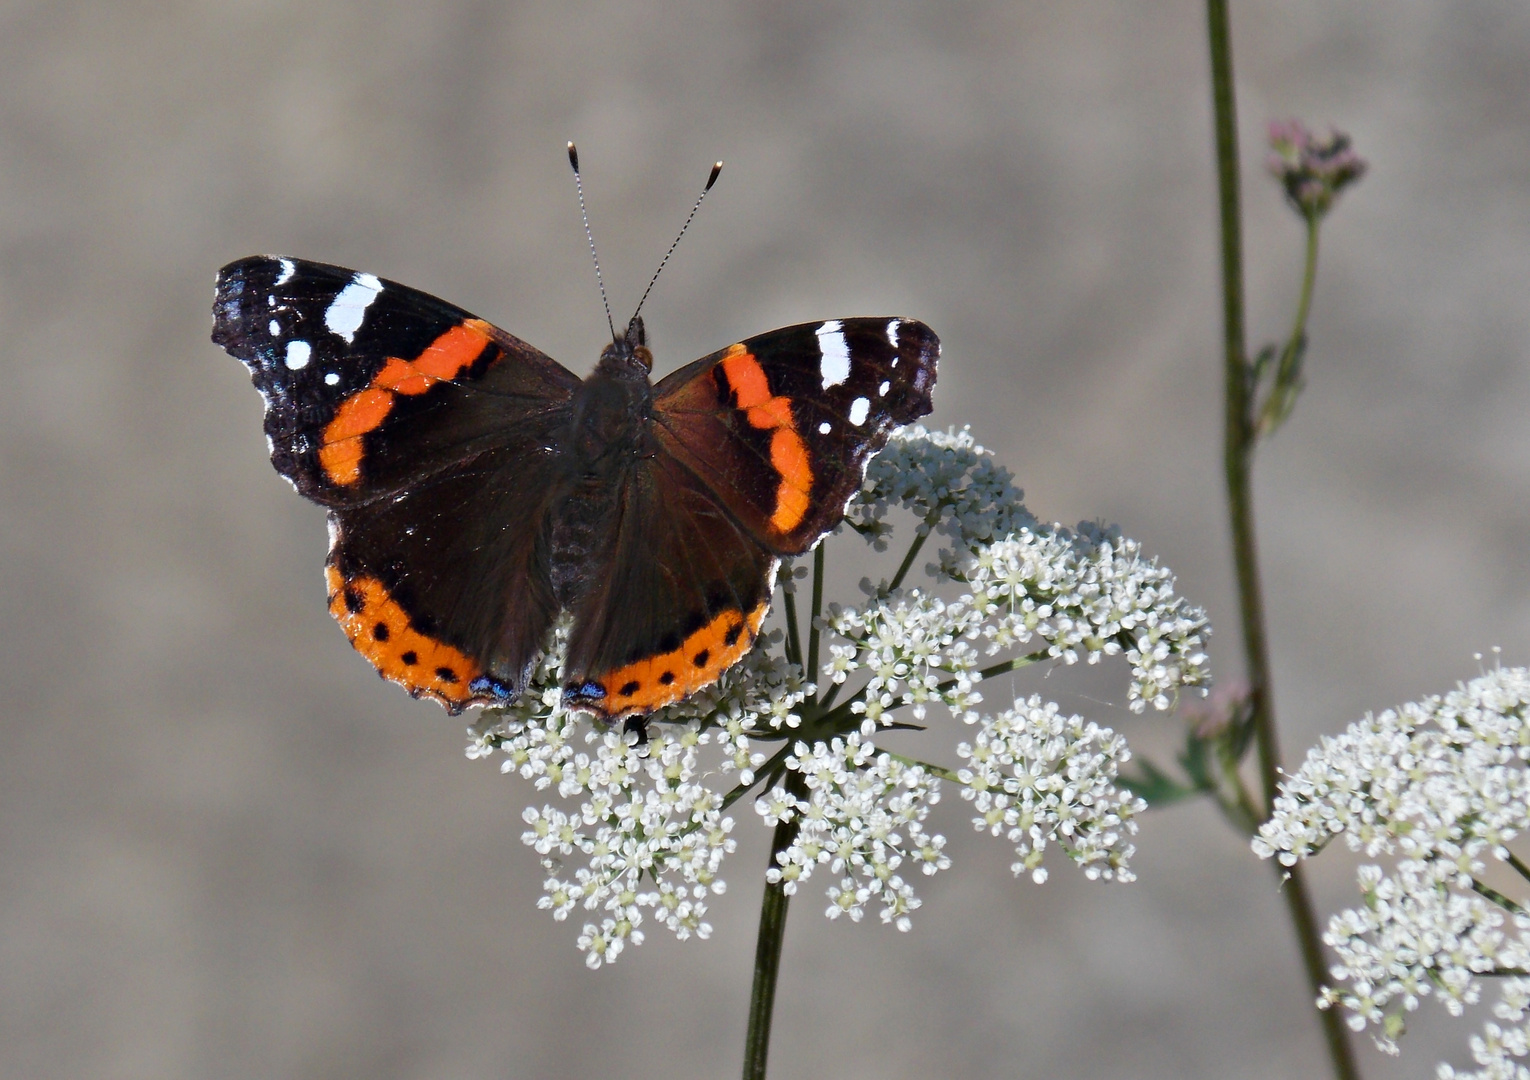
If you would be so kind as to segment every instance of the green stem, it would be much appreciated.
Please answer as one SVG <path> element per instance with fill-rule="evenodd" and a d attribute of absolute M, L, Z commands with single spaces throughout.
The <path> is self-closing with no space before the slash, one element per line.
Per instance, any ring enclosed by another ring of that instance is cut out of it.
<path fill-rule="evenodd" d="M 902 583 L 929 534 L 931 524 L 925 521 L 922 531 L 917 532 L 915 539 L 891 581 L 887 587 L 889 592 L 898 588 Z"/>
<path fill-rule="evenodd" d="M 960 779 L 956 771 L 917 759 L 889 752 L 879 747 L 879 753 L 886 753 L 891 759 L 899 762 L 906 766 L 919 768 L 930 774 L 953 783 L 961 783 Z"/>
<path fill-rule="evenodd" d="M 1303 279 L 1295 318 L 1282 358 L 1282 368 L 1286 368 L 1295 354 L 1305 333 L 1305 327 L 1310 311 L 1316 276 L 1320 217 L 1314 213 L 1306 216 L 1307 232 Z"/>
<path fill-rule="evenodd" d="M 1515 855 L 1511 851 L 1507 856 L 1507 861 L 1512 868 L 1523 878 L 1530 880 L 1530 868 Z"/>
<path fill-rule="evenodd" d="M 783 881 L 767 882 L 764 891 L 758 936 L 742 1074 L 744 1080 L 761 1080 L 765 1078 L 771 1026 L 789 900 Z M 793 820 L 779 822 L 775 828 L 770 859 L 770 866 L 777 865 L 776 856 L 787 849 L 798 835 L 799 823 Z M 806 786 L 801 774 L 793 772 L 787 780 L 786 790 L 799 798 L 806 794 Z"/>
<path fill-rule="evenodd" d="M 807 667 L 804 676 L 816 684 L 820 678 L 819 665 L 820 633 L 818 623 L 822 613 L 823 586 L 825 567 L 824 544 L 821 540 L 814 551 L 813 581 L 811 603 L 811 618 L 809 630 Z"/>
<path fill-rule="evenodd" d="M 1527 911 L 1523 906 L 1501 893 L 1473 878 L 1471 888 L 1476 892 L 1515 915 L 1526 915 Z"/>
<path fill-rule="evenodd" d="M 736 785 L 723 799 L 719 809 L 725 810 L 745 794 L 765 780 L 766 788 L 783 766 L 786 757 L 790 755 L 794 742 L 788 742 L 769 758 L 755 773 L 754 783 Z"/>
<path fill-rule="evenodd" d="M 1274 719 L 1269 659 L 1251 497 L 1251 463 L 1254 432 L 1249 407 L 1249 372 L 1245 336 L 1238 149 L 1228 0 L 1207 0 L 1207 7 L 1221 235 L 1225 404 L 1224 413 L 1224 465 L 1253 721 L 1264 806 L 1268 814 L 1278 789 L 1280 756 Z M 1283 893 L 1297 934 L 1312 999 L 1319 997 L 1326 973 L 1317 921 L 1300 866 L 1291 868 Z M 1333 1009 L 1320 1011 L 1333 1073 L 1340 1080 L 1358 1080 L 1359 1074 L 1341 1017 Z"/>
<path fill-rule="evenodd" d="M 1237 760 L 1219 762 L 1221 781 L 1212 792 L 1213 797 L 1229 821 L 1241 832 L 1252 839 L 1265 815 L 1253 796 L 1238 769 Z"/>
<path fill-rule="evenodd" d="M 787 631 L 787 660 L 801 668 L 803 661 L 802 646 L 794 593 L 790 584 L 783 592 L 784 619 Z"/>

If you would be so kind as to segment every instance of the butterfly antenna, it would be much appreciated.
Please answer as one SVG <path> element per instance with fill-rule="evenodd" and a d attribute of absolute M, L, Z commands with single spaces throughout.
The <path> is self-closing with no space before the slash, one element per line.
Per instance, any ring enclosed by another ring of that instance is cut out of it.
<path fill-rule="evenodd" d="M 617 341 L 612 315 L 604 285 L 592 232 L 590 228 L 582 186 L 577 150 L 573 142 L 569 141 L 567 145 L 568 156 L 575 178 L 581 214 L 597 276 L 597 281 L 611 332 L 613 342 Z"/>
<path fill-rule="evenodd" d="M 713 165 L 710 175 L 677 236 L 659 265 L 643 294 L 629 324 L 637 319 L 643 305 L 665 266 L 695 217 L 702 202 L 717 180 L 723 165 L 721 160 Z"/>

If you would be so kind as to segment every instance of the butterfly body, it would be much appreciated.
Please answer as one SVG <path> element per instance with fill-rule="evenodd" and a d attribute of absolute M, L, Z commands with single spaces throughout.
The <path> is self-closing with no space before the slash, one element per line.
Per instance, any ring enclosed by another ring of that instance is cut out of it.
<path fill-rule="evenodd" d="M 780 557 L 804 552 L 836 525 L 891 428 L 928 413 L 939 342 L 924 324 L 899 318 L 850 319 L 788 327 L 737 343 L 651 383 L 652 359 L 640 319 L 606 348 L 590 377 L 580 379 L 523 341 L 434 297 L 366 274 L 275 255 L 232 262 L 219 274 L 213 339 L 246 364 L 266 403 L 265 427 L 275 468 L 330 515 L 331 547 L 326 569 L 331 612 L 378 673 L 455 711 L 511 701 L 521 692 L 560 612 L 570 615 L 566 699 L 613 719 L 643 715 L 715 681 L 752 646 L 767 610 Z"/>

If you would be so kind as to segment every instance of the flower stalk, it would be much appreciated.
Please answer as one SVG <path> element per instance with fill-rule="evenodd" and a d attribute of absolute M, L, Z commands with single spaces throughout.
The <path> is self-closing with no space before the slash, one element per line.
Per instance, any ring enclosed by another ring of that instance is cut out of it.
<path fill-rule="evenodd" d="M 1238 146 L 1228 0 L 1207 0 L 1207 7 L 1221 240 L 1224 372 L 1224 466 L 1248 685 L 1248 699 L 1265 817 L 1273 807 L 1280 779 L 1280 757 L 1273 702 L 1271 672 L 1251 492 L 1251 464 L 1259 429 L 1250 409 L 1255 382 L 1246 351 Z M 1320 997 L 1326 974 L 1317 919 L 1305 881 L 1294 866 L 1282 890 L 1298 941 L 1312 998 Z M 1331 1009 L 1320 1014 L 1333 1075 L 1340 1080 L 1358 1080 L 1360 1074 L 1341 1019 Z M 1316 214 L 1309 216 L 1307 269 L 1295 330 L 1281 360 L 1281 368 L 1295 379 L 1316 263 Z"/>
<path fill-rule="evenodd" d="M 790 898 L 784 880 L 766 880 L 761 909 L 747 1027 L 742 1075 L 743 1080 L 765 1080 L 773 1012 Z M 775 865 L 796 839 L 801 826 L 797 820 L 782 820 L 776 825 L 771 848 L 771 864 Z M 800 774 L 795 772 L 788 778 L 787 789 L 799 798 L 807 793 Z"/>

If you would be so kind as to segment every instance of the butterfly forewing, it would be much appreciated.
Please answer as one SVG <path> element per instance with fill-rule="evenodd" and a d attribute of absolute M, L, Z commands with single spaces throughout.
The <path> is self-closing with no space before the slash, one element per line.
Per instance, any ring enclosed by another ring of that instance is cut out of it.
<path fill-rule="evenodd" d="M 655 387 L 654 424 L 660 445 L 700 479 L 761 543 L 781 554 L 804 552 L 841 520 L 847 502 L 859 488 L 868 459 L 884 445 L 890 430 L 929 413 L 939 353 L 939 340 L 924 323 L 899 318 L 856 318 L 788 327 L 742 341 L 676 372 Z"/>
<path fill-rule="evenodd" d="M 499 444 L 506 426 L 564 408 L 580 380 L 533 347 L 458 308 L 422 292 L 374 276 L 324 264 L 259 255 L 227 265 L 218 277 L 213 340 L 245 363 L 266 403 L 265 427 L 274 466 L 304 495 L 329 507 L 353 504 L 399 491 Z"/>

